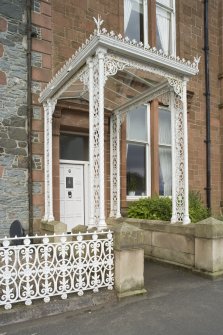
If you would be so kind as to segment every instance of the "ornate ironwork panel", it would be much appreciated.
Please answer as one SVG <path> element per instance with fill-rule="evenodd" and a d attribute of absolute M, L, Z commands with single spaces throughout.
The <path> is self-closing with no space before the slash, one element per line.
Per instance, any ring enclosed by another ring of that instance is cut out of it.
<path fill-rule="evenodd" d="M 0 292 L 1 290 L 0 303 L 7 309 L 12 309 L 12 303 L 23 302 L 27 305 L 31 305 L 33 300 L 42 298 L 45 302 L 49 302 L 52 296 L 60 295 L 62 299 L 66 299 L 68 293 L 76 292 L 80 297 L 87 290 L 92 290 L 97 293 L 99 288 L 106 287 L 112 290 L 114 281 L 113 248 L 113 236 L 111 232 L 95 233 L 75 234 L 67 235 L 39 236 L 20 238 L 21 245 L 12 245 L 16 238 L 9 239 L 7 238 L 1 241 L 2 245 L 0 248 Z M 56 243 L 52 242 L 57 237 L 60 241 Z M 41 240 L 41 243 L 32 244 L 36 240 Z"/>

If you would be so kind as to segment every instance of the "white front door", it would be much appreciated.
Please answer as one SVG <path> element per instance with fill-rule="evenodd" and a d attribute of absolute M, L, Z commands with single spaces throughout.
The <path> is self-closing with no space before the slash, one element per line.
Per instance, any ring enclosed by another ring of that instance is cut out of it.
<path fill-rule="evenodd" d="M 71 232 L 72 228 L 78 225 L 85 225 L 85 205 L 84 182 L 84 165 L 78 164 L 60 164 L 60 220 L 66 224 L 67 224 L 67 231 Z"/>

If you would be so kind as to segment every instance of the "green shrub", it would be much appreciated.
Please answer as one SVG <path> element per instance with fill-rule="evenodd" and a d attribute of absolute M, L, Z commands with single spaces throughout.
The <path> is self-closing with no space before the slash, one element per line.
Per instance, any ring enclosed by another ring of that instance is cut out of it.
<path fill-rule="evenodd" d="M 133 218 L 143 219 L 158 220 L 162 220 L 169 221 L 171 217 L 171 199 L 167 197 L 163 197 L 153 196 L 155 197 L 147 198 L 143 198 L 131 204 L 128 209 L 128 217 Z"/>
<path fill-rule="evenodd" d="M 155 197 L 143 198 L 134 202 L 129 206 L 128 211 L 128 217 L 133 218 L 153 220 L 159 220 L 170 221 L 172 214 L 172 201 L 169 197 L 165 197 L 153 196 Z M 189 197 L 189 214 L 192 222 L 194 223 L 202 220 L 210 216 L 207 209 L 202 202 L 200 196 L 198 192 L 190 192 Z"/>
<path fill-rule="evenodd" d="M 194 191 L 189 193 L 189 213 L 191 221 L 191 222 L 195 223 L 204 219 L 208 217 L 209 216 L 209 212 L 205 205 L 202 203 L 201 198 L 199 192 L 196 192 Z"/>

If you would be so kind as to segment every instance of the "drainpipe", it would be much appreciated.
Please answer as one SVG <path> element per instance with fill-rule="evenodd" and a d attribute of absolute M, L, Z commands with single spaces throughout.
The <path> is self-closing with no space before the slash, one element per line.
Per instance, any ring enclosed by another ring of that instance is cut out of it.
<path fill-rule="evenodd" d="M 204 44 L 205 66 L 205 89 L 206 111 L 206 138 L 204 142 L 206 143 L 206 187 L 205 189 L 206 191 L 207 207 L 211 213 L 211 146 L 210 125 L 210 92 L 209 71 L 209 47 L 208 26 L 208 0 L 204 0 Z"/>
<path fill-rule="evenodd" d="M 32 0 L 26 0 L 27 18 L 27 125 L 28 139 L 27 137 L 28 145 L 28 188 L 29 210 L 29 235 L 33 235 L 33 210 L 32 187 L 32 98 L 31 83 L 32 79 L 31 66 L 31 60 L 32 38 L 32 30 L 31 13 L 32 7 L 31 9 L 31 4 Z"/>

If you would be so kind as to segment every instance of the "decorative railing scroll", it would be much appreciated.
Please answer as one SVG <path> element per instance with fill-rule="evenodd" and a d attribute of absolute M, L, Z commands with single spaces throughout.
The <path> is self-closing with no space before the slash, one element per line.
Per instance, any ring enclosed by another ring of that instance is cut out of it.
<path fill-rule="evenodd" d="M 69 293 L 76 293 L 80 296 L 84 294 L 84 291 L 91 290 L 96 293 L 100 288 L 105 287 L 112 289 L 114 281 L 113 248 L 113 234 L 109 231 L 107 232 L 64 235 L 40 236 L 36 236 L 21 238 L 6 238 L 1 240 L 0 253 L 0 305 L 2 305 L 7 309 L 11 309 L 13 303 L 22 302 L 30 306 L 35 299 L 43 299 L 45 303 L 50 301 L 51 297 L 59 295 L 62 299 L 66 299 Z M 60 242 L 52 242 L 57 238 Z M 19 245 L 12 245 L 18 243 L 19 241 Z"/>

